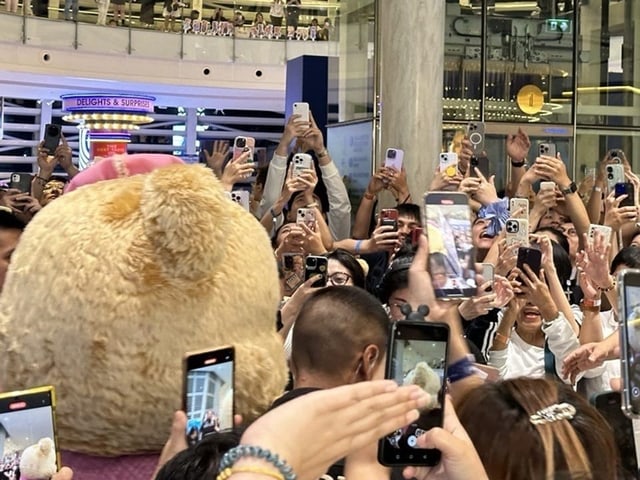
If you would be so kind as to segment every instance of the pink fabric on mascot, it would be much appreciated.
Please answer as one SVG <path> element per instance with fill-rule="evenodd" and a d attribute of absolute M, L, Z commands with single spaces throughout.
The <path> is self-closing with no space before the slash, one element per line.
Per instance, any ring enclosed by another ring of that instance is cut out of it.
<path fill-rule="evenodd" d="M 76 175 L 67 185 L 65 189 L 65 193 L 70 192 L 82 186 L 92 184 L 101 181 L 148 173 L 159 168 L 175 164 L 180 164 L 184 163 L 181 159 L 172 155 L 164 154 L 144 154 L 118 155 L 100 160 Z"/>

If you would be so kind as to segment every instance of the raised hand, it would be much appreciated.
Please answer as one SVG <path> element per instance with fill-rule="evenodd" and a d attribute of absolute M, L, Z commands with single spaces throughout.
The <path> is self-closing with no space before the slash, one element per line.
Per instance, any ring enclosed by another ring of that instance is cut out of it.
<path fill-rule="evenodd" d="M 607 195 L 605 202 L 605 212 L 604 225 L 610 226 L 615 231 L 619 231 L 623 224 L 636 221 L 638 215 L 638 211 L 637 207 L 633 206 L 620 207 L 620 203 L 627 198 L 627 194 L 616 197 L 614 190 Z"/>
<path fill-rule="evenodd" d="M 211 155 L 205 148 L 204 152 L 205 158 L 207 164 L 214 172 L 219 178 L 222 174 L 223 166 L 229 151 L 229 142 L 225 140 L 215 140 L 212 147 L 212 151 Z"/>
<path fill-rule="evenodd" d="M 520 127 L 515 135 L 511 134 L 508 135 L 506 141 L 506 151 L 508 156 L 514 161 L 519 162 L 527 158 L 531 145 L 530 139 L 527 135 Z"/>
<path fill-rule="evenodd" d="M 541 178 L 554 181 L 562 188 L 566 188 L 571 184 L 571 180 L 567 173 L 566 167 L 561 158 L 557 158 L 546 156 L 542 156 L 537 158 L 535 163 L 531 169 Z"/>
<path fill-rule="evenodd" d="M 605 341 L 588 343 L 581 346 L 569 354 L 564 360 L 562 366 L 562 374 L 563 378 L 568 379 L 574 384 L 579 374 L 585 371 L 601 366 L 612 354 L 606 340 Z"/>
<path fill-rule="evenodd" d="M 478 454 L 464 427 L 460 423 L 449 395 L 445 401 L 443 428 L 436 427 L 429 430 L 417 439 L 417 447 L 422 448 L 437 449 L 442 452 L 442 458 L 440 464 L 435 467 L 408 467 L 403 470 L 403 475 L 405 479 L 428 480 L 467 480 L 471 479 L 480 480 L 489 480 Z"/>
<path fill-rule="evenodd" d="M 224 168 L 221 179 L 220 179 L 224 187 L 227 191 L 231 191 L 234 185 L 240 181 L 249 178 L 253 172 L 255 164 L 246 162 L 252 152 L 248 151 L 242 153 L 239 157 L 230 161 Z"/>
<path fill-rule="evenodd" d="M 380 438 L 416 420 L 419 415 L 418 410 L 429 404 L 429 395 L 417 386 L 400 387 L 393 381 L 381 380 L 356 383 L 352 385 L 317 391 L 297 398 L 265 414 L 247 428 L 242 437 L 241 444 L 256 445 L 269 450 L 285 460 L 301 480 L 318 479 L 333 462 L 376 441 Z M 313 437 L 313 442 L 303 441 Z M 326 428 L 333 424 L 336 428 Z M 288 435 L 281 435 L 284 430 Z M 307 421 L 301 422 L 302 417 Z"/>
<path fill-rule="evenodd" d="M 576 265 L 580 271 L 585 272 L 597 287 L 606 288 L 610 287 L 611 281 L 609 273 L 609 258 L 611 246 L 611 242 L 600 232 L 596 231 L 593 240 L 589 241 L 587 234 L 583 234 L 585 248 L 576 254 Z"/>

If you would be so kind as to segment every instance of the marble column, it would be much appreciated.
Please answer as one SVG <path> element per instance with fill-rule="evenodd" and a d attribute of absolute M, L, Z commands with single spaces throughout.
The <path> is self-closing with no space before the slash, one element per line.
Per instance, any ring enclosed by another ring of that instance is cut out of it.
<path fill-rule="evenodd" d="M 378 75 L 380 115 L 380 140 L 377 147 L 377 166 L 383 162 L 386 148 L 395 147 L 403 149 L 405 153 L 404 159 L 408 182 L 414 203 L 421 204 L 422 195 L 429 187 L 441 148 L 442 140 L 442 104 L 443 82 L 445 0 L 379 0 L 376 18 L 378 28 L 376 50 L 378 65 Z"/>

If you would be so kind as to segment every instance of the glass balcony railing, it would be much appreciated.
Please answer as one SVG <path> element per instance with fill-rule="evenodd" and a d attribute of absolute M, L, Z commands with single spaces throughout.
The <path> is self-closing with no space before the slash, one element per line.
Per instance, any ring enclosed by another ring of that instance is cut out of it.
<path fill-rule="evenodd" d="M 4 0 L 5 5 L 0 7 L 0 38 L 4 42 L 12 42 L 47 48 L 70 48 L 90 52 L 121 55 L 125 54 L 163 59 L 181 59 L 197 61 L 234 62 L 277 65 L 301 55 L 335 56 L 338 52 L 338 30 L 334 25 L 339 13 L 340 1 L 305 0 L 298 6 L 287 6 L 287 1 L 259 0 L 208 3 L 204 0 L 168 0 L 157 2 L 146 0 L 16 0 Z"/>

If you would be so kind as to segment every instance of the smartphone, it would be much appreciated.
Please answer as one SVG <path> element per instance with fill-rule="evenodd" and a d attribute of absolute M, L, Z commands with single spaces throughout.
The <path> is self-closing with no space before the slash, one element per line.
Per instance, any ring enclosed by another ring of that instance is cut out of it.
<path fill-rule="evenodd" d="M 538 156 L 546 156 L 556 158 L 557 154 L 556 144 L 554 143 L 540 143 L 538 147 Z"/>
<path fill-rule="evenodd" d="M 619 478 L 637 478 L 638 468 L 637 454 L 633 421 L 625 416 L 622 410 L 622 400 L 620 392 L 612 391 L 606 391 L 598 394 L 591 398 L 591 402 L 612 428 L 614 436 L 620 456 L 621 465 L 625 473 L 633 476 L 628 477 L 623 475 Z"/>
<path fill-rule="evenodd" d="M 529 246 L 529 223 L 527 219 L 511 218 L 506 221 L 505 229 L 506 231 L 506 245 L 509 246 L 514 245 L 525 246 Z"/>
<path fill-rule="evenodd" d="M 419 237 L 423 235 L 424 231 L 422 227 L 416 227 L 411 230 L 411 231 L 409 236 L 411 244 L 413 247 L 417 247 L 419 243 Z"/>
<path fill-rule="evenodd" d="M 326 286 L 327 282 L 327 278 L 328 262 L 327 258 L 323 256 L 318 256 L 310 255 L 305 258 L 305 281 L 318 274 L 319 274 L 323 277 L 316 281 L 310 286 L 315 287 L 322 287 Z"/>
<path fill-rule="evenodd" d="M 510 201 L 510 208 L 509 206 L 511 218 L 528 219 L 529 217 L 529 200 L 525 198 L 511 198 Z M 514 214 L 521 210 L 521 212 L 517 215 Z"/>
<path fill-rule="evenodd" d="M 623 183 L 617 183 L 614 188 L 615 188 L 615 198 L 624 195 L 628 196 L 620 202 L 619 207 L 631 207 L 635 206 L 635 188 L 633 184 L 629 182 L 625 182 Z"/>
<path fill-rule="evenodd" d="M 2 472 L 8 478 L 20 478 L 19 471 L 21 456 L 25 448 L 38 444 L 40 440 L 48 438 L 53 442 L 53 452 L 56 462 L 56 471 L 61 467 L 55 423 L 55 394 L 53 386 L 45 386 L 25 390 L 1 393 L 0 398 L 0 457 L 0 465 L 4 465 Z M 56 472 L 47 472 L 51 475 Z"/>
<path fill-rule="evenodd" d="M 624 166 L 620 164 L 610 164 L 605 166 L 606 172 L 608 192 L 614 190 L 616 184 L 621 183 L 625 183 Z"/>
<path fill-rule="evenodd" d="M 293 177 L 299 176 L 303 171 L 308 170 L 313 168 L 313 160 L 310 154 L 302 153 L 298 153 L 293 156 L 292 162 L 293 166 L 292 169 L 292 173 Z"/>
<path fill-rule="evenodd" d="M 287 289 L 287 293 L 291 294 L 303 283 L 304 279 L 305 262 L 303 253 L 284 253 L 282 261 L 284 280 Z"/>
<path fill-rule="evenodd" d="M 242 206 L 246 211 L 250 211 L 250 192 L 246 190 L 235 190 L 231 192 L 231 199 L 235 202 Z"/>
<path fill-rule="evenodd" d="M 312 208 L 299 208 L 297 211 L 296 224 L 304 224 L 310 229 L 315 231 L 316 215 L 316 211 Z"/>
<path fill-rule="evenodd" d="M 640 270 L 627 269 L 619 273 L 618 278 L 620 333 L 621 373 L 623 381 L 622 400 L 622 410 L 628 417 L 640 418 Z"/>
<path fill-rule="evenodd" d="M 193 445 L 206 436 L 221 431 L 233 428 L 234 400 L 234 346 L 223 346 L 212 350 L 187 353 L 184 358 L 183 365 L 184 370 L 183 391 L 183 409 L 187 416 L 186 434 L 189 445 Z"/>
<path fill-rule="evenodd" d="M 294 102 L 293 105 L 293 114 L 301 116 L 296 120 L 298 121 L 310 122 L 310 117 L 309 113 L 310 111 L 308 102 Z"/>
<path fill-rule="evenodd" d="M 56 149 L 60 143 L 62 134 L 61 130 L 61 126 L 54 124 L 47 124 L 45 127 L 45 134 L 44 139 L 43 148 L 49 152 L 49 154 L 53 154 Z"/>
<path fill-rule="evenodd" d="M 10 181 L 9 188 L 18 190 L 24 193 L 30 193 L 31 187 L 32 175 L 24 173 L 12 173 L 10 177 Z"/>
<path fill-rule="evenodd" d="M 467 126 L 467 136 L 472 145 L 473 153 L 474 151 L 475 156 L 480 156 L 484 150 L 485 126 L 483 122 L 470 122 Z"/>
<path fill-rule="evenodd" d="M 380 213 L 381 222 L 381 226 L 393 226 L 393 231 L 397 231 L 398 225 L 398 211 L 395 209 L 382 209 Z"/>
<path fill-rule="evenodd" d="M 471 169 L 470 174 L 473 177 L 478 177 L 474 169 L 476 168 L 486 177 L 490 177 L 490 168 L 489 161 L 488 157 L 483 154 L 472 154 L 470 161 L 470 165 Z"/>
<path fill-rule="evenodd" d="M 614 149 L 609 152 L 608 157 L 610 161 L 614 164 L 623 164 L 624 152 L 618 149 Z"/>
<path fill-rule="evenodd" d="M 540 250 L 535 248 L 525 247 L 520 247 L 518 251 L 516 267 L 524 272 L 524 265 L 528 265 L 534 273 L 538 276 L 540 271 L 542 254 Z"/>
<path fill-rule="evenodd" d="M 593 242 L 596 232 L 600 232 L 604 237 L 607 244 L 610 243 L 611 239 L 612 231 L 611 227 L 606 226 L 597 224 L 590 224 L 588 231 L 588 240 L 590 243 Z"/>
<path fill-rule="evenodd" d="M 456 176 L 458 172 L 457 168 L 458 164 L 458 154 L 451 152 L 442 152 L 439 158 L 440 172 L 444 172 L 447 176 L 452 177 Z"/>
<path fill-rule="evenodd" d="M 555 182 L 551 181 L 544 181 L 540 182 L 540 190 L 555 190 L 555 186 L 556 186 Z"/>
<path fill-rule="evenodd" d="M 400 149 L 394 148 L 388 148 L 386 151 L 384 166 L 388 168 L 392 168 L 399 172 L 402 170 L 403 163 L 404 151 Z"/>
<path fill-rule="evenodd" d="M 441 454 L 438 450 L 416 448 L 417 438 L 425 432 L 435 427 L 442 427 L 444 415 L 445 380 L 447 376 L 446 363 L 449 339 L 449 327 L 445 324 L 421 322 L 399 321 L 391 323 L 386 368 L 386 378 L 395 380 L 399 385 L 418 385 L 431 395 L 432 403 L 421 412 L 418 419 L 405 427 L 390 434 L 380 440 L 378 448 L 378 459 L 381 464 L 388 466 L 417 465 L 434 466 L 440 461 Z"/>
<path fill-rule="evenodd" d="M 426 227 L 427 235 L 431 249 L 429 257 L 429 270 L 433 279 L 435 269 L 442 273 L 442 281 L 434 284 L 436 297 L 444 300 L 451 299 L 469 298 L 476 295 L 475 251 L 472 240 L 471 231 L 471 212 L 466 194 L 458 192 L 430 192 L 424 195 L 425 215 L 423 223 Z"/>
<path fill-rule="evenodd" d="M 233 148 L 233 159 L 235 160 L 247 151 L 251 152 L 247 160 L 247 163 L 253 163 L 254 161 L 255 139 L 251 137 L 239 136 L 234 139 Z"/>
<path fill-rule="evenodd" d="M 485 291 L 489 292 L 493 291 L 493 287 L 495 275 L 494 270 L 494 265 L 490 263 L 482 263 L 482 277 L 484 283 L 490 282 L 490 287 Z"/>

